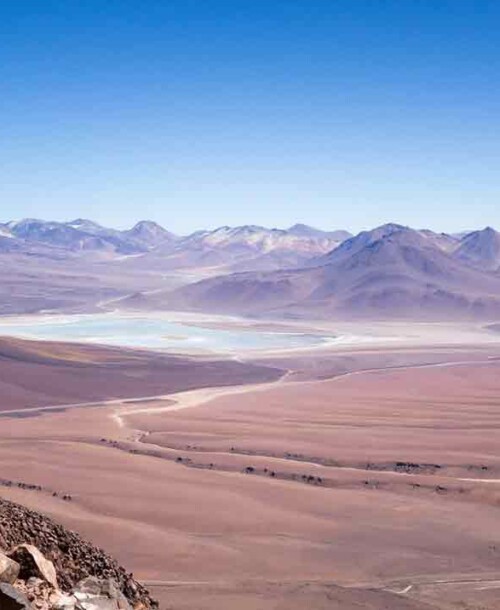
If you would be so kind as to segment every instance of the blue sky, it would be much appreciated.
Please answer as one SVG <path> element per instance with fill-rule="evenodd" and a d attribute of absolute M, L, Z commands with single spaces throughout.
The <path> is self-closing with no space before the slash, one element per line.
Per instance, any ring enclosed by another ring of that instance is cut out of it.
<path fill-rule="evenodd" d="M 299 221 L 326 228 L 364 229 L 388 221 L 452 231 L 492 225 L 500 227 L 500 3 L 495 1 L 443 0 L 46 0 L 0 1 L 0 196 L 2 220 L 30 216 L 58 219 L 88 217 L 121 228 L 148 217 L 179 233 L 225 224 L 257 224 L 284 227 Z"/>

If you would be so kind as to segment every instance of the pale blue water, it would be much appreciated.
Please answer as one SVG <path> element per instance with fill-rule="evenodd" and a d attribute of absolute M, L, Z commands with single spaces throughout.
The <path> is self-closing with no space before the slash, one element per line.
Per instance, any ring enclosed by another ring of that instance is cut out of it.
<path fill-rule="evenodd" d="M 106 314 L 42 318 L 21 321 L 4 319 L 0 325 L 0 335 L 4 335 L 35 339 L 93 343 L 120 346 L 194 351 L 193 350 L 223 351 L 288 349 L 318 345 L 326 341 L 326 337 L 302 334 L 236 330 L 208 329 L 152 317 L 129 317 Z"/>

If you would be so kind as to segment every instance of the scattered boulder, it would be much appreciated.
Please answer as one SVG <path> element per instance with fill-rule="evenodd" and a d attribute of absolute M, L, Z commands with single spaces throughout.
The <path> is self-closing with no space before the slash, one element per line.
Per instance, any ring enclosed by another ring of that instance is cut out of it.
<path fill-rule="evenodd" d="M 20 565 L 16 562 L 2 553 L 0 553 L 0 582 L 2 583 L 13 584 L 17 580 L 20 570 Z"/>
<path fill-rule="evenodd" d="M 132 610 L 127 600 L 111 579 L 98 579 L 94 577 L 90 577 L 80 582 L 75 588 L 72 595 L 78 600 L 76 608 L 80 610 L 112 610 Z"/>
<path fill-rule="evenodd" d="M 48 582 L 39 578 L 31 577 L 27 581 L 19 580 L 14 585 L 17 590 L 28 599 L 36 610 L 52 610 L 54 604 L 62 594 L 59 590 L 55 588 Z"/>
<path fill-rule="evenodd" d="M 9 557 L 18 563 L 21 567 L 19 575 L 23 580 L 27 580 L 32 577 L 41 579 L 46 581 L 56 589 L 58 588 L 57 576 L 55 568 L 52 562 L 45 558 L 38 548 L 29 544 L 21 544 L 9 553 Z"/>
<path fill-rule="evenodd" d="M 80 582 L 73 590 L 71 594 L 60 594 L 58 599 L 51 605 L 51 610 L 132 610 L 132 608 L 127 600 L 118 588 L 115 582 L 109 579 L 99 579 L 90 577 Z"/>
<path fill-rule="evenodd" d="M 55 568 L 56 580 L 50 576 L 51 572 L 46 563 L 40 561 L 40 565 L 45 566 L 43 570 L 34 570 L 31 563 L 31 570 L 23 571 L 23 565 L 21 561 L 21 577 L 26 584 L 31 577 L 41 578 L 53 584 L 58 584 L 61 590 L 67 593 L 67 601 L 59 590 L 58 602 L 62 610 L 72 610 L 74 599 L 70 592 L 76 589 L 79 583 L 91 576 L 101 580 L 111 579 L 134 610 L 156 610 L 158 606 L 145 587 L 135 580 L 132 575 L 101 549 L 81 538 L 78 534 L 67 529 L 38 513 L 20 505 L 0 498 L 0 550 L 15 549 L 30 546 L 36 547 L 43 559 Z M 16 556 L 10 556 L 17 561 Z"/>
<path fill-rule="evenodd" d="M 4 569 L 3 573 L 10 582 L 0 582 L 0 610 L 145 610 L 146 606 L 141 602 L 131 605 L 114 580 L 110 578 L 98 578 L 91 576 L 83 579 L 74 587 L 70 593 L 65 593 L 58 588 L 56 571 L 52 563 L 33 545 L 25 544 L 17 546 L 10 554 L 11 557 L 0 553 L 0 560 Z"/>
<path fill-rule="evenodd" d="M 51 610 L 75 610 L 77 601 L 75 597 L 72 595 L 61 593 L 57 599 L 52 606 Z"/>
<path fill-rule="evenodd" d="M 32 607 L 28 599 L 12 585 L 7 583 L 0 583 L 0 606 L 1 610 L 32 610 Z"/>

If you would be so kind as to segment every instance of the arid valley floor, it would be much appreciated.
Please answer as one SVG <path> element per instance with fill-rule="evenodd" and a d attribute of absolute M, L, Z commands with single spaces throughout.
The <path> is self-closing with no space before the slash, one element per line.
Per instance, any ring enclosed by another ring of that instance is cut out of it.
<path fill-rule="evenodd" d="M 0 177 L 0 610 L 500 610 L 500 0 L 0 0 Z"/>
<path fill-rule="evenodd" d="M 300 609 L 500 609 L 500 334 L 477 325 L 388 324 L 370 327 L 377 340 L 234 359 L 162 355 L 154 352 L 2 339 L 1 348 L 0 478 L 2 495 L 49 515 L 111 552 L 154 592 L 163 609 L 241 610 Z M 367 327 L 351 325 L 348 330 L 362 336 Z"/>

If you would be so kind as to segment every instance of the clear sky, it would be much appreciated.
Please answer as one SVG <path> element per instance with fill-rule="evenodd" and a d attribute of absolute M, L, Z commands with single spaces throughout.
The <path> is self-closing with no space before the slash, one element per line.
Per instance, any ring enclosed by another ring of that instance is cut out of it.
<path fill-rule="evenodd" d="M 299 221 L 325 228 L 362 229 L 389 221 L 450 231 L 500 224 L 500 2 L 494 0 L 41 0 L 0 0 L 0 220 L 30 216 L 65 220 L 86 216 L 122 228 L 142 218 L 152 219 L 179 233 L 225 224 L 259 224 L 284 227 Z"/>

